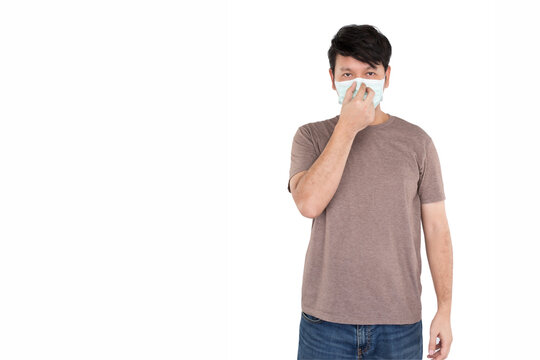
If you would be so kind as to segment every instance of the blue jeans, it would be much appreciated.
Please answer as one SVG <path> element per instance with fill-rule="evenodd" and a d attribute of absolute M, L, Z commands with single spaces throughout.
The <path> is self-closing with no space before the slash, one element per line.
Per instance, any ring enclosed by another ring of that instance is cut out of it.
<path fill-rule="evenodd" d="M 423 353 L 422 320 L 412 324 L 399 324 L 355 325 L 330 322 L 302 312 L 301 316 L 298 355 L 298 360 L 316 360 L 323 359 L 356 360 L 360 359 L 367 360 L 422 360 Z"/>

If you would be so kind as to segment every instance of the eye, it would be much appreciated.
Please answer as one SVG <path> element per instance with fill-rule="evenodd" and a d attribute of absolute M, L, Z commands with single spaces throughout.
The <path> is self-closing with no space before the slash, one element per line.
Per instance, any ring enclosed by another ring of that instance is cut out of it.
<path fill-rule="evenodd" d="M 350 75 L 350 73 L 345 73 L 343 74 L 344 76 L 348 74 Z"/>
<path fill-rule="evenodd" d="M 371 74 L 375 75 L 375 73 L 373 72 L 368 72 L 368 74 Z"/>

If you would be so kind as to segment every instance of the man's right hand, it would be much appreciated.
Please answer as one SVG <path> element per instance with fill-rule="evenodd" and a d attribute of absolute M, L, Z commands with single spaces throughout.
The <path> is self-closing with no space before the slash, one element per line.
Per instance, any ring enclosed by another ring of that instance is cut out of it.
<path fill-rule="evenodd" d="M 361 84 L 357 95 L 353 97 L 354 91 L 358 83 L 355 82 L 348 88 L 343 101 L 340 117 L 338 123 L 345 128 L 350 130 L 354 135 L 375 121 L 375 108 L 373 102 L 375 92 L 372 88 L 367 87 L 365 83 Z M 365 100 L 363 98 L 366 90 L 368 94 Z"/>

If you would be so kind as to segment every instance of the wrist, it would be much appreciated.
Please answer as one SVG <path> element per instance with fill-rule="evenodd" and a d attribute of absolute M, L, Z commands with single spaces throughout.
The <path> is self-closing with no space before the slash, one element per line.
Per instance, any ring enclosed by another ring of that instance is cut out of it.
<path fill-rule="evenodd" d="M 335 127 L 334 132 L 340 135 L 337 135 L 348 140 L 349 141 L 353 141 L 356 136 L 357 132 L 350 127 L 342 123 L 338 122 Z"/>
<path fill-rule="evenodd" d="M 451 307 L 452 306 L 444 304 L 446 305 L 439 305 L 437 311 L 437 313 L 444 315 L 450 316 L 451 312 Z"/>

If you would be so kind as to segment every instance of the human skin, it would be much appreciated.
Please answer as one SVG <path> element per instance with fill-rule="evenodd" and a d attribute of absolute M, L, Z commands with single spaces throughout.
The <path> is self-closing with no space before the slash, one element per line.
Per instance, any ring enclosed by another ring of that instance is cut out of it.
<path fill-rule="evenodd" d="M 434 284 L 437 297 L 438 309 L 430 327 L 430 339 L 428 349 L 428 358 L 439 360 L 446 359 L 449 353 L 451 344 L 453 340 L 451 325 L 451 308 L 453 273 L 453 252 L 450 231 L 447 219 L 444 200 L 442 201 L 422 204 L 421 208 L 422 214 L 422 223 L 426 245 L 426 251 L 432 277 Z M 437 336 L 440 340 L 439 344 L 436 344 Z"/>
<path fill-rule="evenodd" d="M 380 110 L 380 104 L 374 109 L 373 102 L 374 91 L 362 83 L 357 96 L 353 97 L 354 87 L 349 87 L 342 105 L 341 115 L 325 148 L 316 160 L 308 170 L 300 172 L 291 178 L 291 192 L 297 207 L 303 216 L 310 218 L 315 218 L 323 212 L 334 195 L 340 182 L 349 153 L 356 134 L 367 126 L 379 124 L 388 120 L 389 116 Z M 366 68 L 364 64 L 354 59 L 338 55 L 336 62 L 336 68 L 342 69 L 356 67 Z M 339 75 L 346 79 L 345 71 L 339 70 Z M 366 91 L 368 95 L 365 100 L 362 96 Z M 384 78 L 384 71 L 379 74 L 380 78 Z M 333 76 L 330 69 L 331 80 L 333 84 Z M 355 60 L 357 64 L 352 63 L 350 59 Z M 331 86 L 336 90 L 335 85 Z"/>
<path fill-rule="evenodd" d="M 356 134 L 367 126 L 380 124 L 388 120 L 389 116 L 380 109 L 380 103 L 374 110 L 372 102 L 373 92 L 363 84 L 357 95 L 351 99 L 353 88 L 349 88 L 342 106 L 340 118 L 328 143 L 318 158 L 308 170 L 300 172 L 291 178 L 291 194 L 301 214 L 309 218 L 315 218 L 322 213 L 334 195 L 340 182 L 346 161 Z M 451 310 L 453 261 L 452 244 L 445 208 L 445 200 L 421 205 L 422 226 L 426 243 L 426 252 L 437 297 L 438 309 L 431 323 L 430 330 L 430 338 L 427 358 L 442 360 L 447 358 L 453 340 L 450 319 Z M 334 84 L 334 76 L 337 81 L 344 81 L 359 77 L 373 79 L 382 79 L 386 76 L 384 88 L 389 86 L 391 68 L 389 65 L 385 73 L 383 65 L 379 64 L 374 68 L 351 57 L 345 57 L 338 54 L 336 58 L 335 74 L 329 69 L 333 89 L 337 91 Z M 366 100 L 361 100 L 365 91 L 369 92 Z M 437 336 L 441 341 L 436 344 Z"/>

